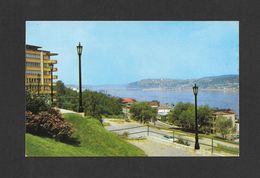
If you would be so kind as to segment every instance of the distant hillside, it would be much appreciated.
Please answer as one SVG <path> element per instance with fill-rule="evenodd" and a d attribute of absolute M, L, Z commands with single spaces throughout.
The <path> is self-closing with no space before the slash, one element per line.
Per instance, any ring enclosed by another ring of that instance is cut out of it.
<path fill-rule="evenodd" d="M 192 87 L 195 83 L 202 89 L 238 89 L 239 87 L 239 76 L 237 75 L 224 75 L 220 76 L 215 76 L 205 77 L 197 79 L 178 80 L 174 79 L 146 79 L 138 81 L 131 83 L 128 84 L 127 88 L 144 89 L 184 89 Z"/>

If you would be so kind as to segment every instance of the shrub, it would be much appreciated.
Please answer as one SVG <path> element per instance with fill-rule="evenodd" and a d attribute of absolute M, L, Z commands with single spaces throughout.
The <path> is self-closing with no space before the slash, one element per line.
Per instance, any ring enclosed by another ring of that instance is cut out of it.
<path fill-rule="evenodd" d="M 26 132 L 37 135 L 52 137 L 56 139 L 57 140 L 64 141 L 69 138 L 72 134 L 73 133 L 72 126 L 71 124 L 67 122 L 63 119 L 58 111 L 51 108 L 48 112 L 44 111 L 37 114 L 33 114 L 32 112 L 27 112 L 25 113 L 26 117 Z"/>
<path fill-rule="evenodd" d="M 28 91 L 26 91 L 26 111 L 29 111 L 33 113 L 34 114 L 36 114 L 42 111 L 49 111 L 47 110 L 51 109 L 51 105 L 48 102 L 48 98 L 45 96 L 33 94 Z"/>
<path fill-rule="evenodd" d="M 185 145 L 190 146 L 189 142 L 187 141 L 185 141 L 181 138 L 179 138 L 176 142 L 180 144 L 181 144 Z"/>
<path fill-rule="evenodd" d="M 129 132 L 125 131 L 126 132 L 123 132 L 122 136 L 124 137 L 128 137 L 129 136 Z"/>

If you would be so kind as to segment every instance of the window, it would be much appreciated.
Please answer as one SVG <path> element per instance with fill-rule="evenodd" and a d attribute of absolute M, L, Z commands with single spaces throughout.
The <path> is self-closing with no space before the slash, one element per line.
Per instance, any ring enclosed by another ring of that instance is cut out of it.
<path fill-rule="evenodd" d="M 41 67 L 40 63 L 28 62 L 26 62 L 26 66 L 29 67 Z"/>
<path fill-rule="evenodd" d="M 26 74 L 32 75 L 36 75 L 41 74 L 41 71 L 36 71 L 30 70 L 26 70 Z"/>
<path fill-rule="evenodd" d="M 26 58 L 39 59 L 40 59 L 40 55 L 38 54 L 32 54 L 26 53 Z"/>

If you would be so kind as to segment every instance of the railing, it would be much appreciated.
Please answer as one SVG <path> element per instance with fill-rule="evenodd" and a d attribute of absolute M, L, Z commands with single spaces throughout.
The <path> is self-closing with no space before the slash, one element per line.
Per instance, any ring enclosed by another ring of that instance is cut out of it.
<path fill-rule="evenodd" d="M 118 129 L 114 129 L 108 131 L 115 132 L 125 130 L 129 130 L 139 128 L 146 127 L 148 126 L 138 126 L 134 127 L 126 128 Z M 149 130 L 148 131 L 146 130 L 142 130 L 144 131 L 131 132 L 127 134 L 130 135 L 141 133 L 145 133 L 146 132 L 148 136 L 149 134 Z M 149 126 L 147 127 L 149 128 Z"/>
<path fill-rule="evenodd" d="M 114 132 L 122 131 L 126 130 L 130 130 L 138 128 L 147 127 L 147 129 L 140 131 L 132 132 L 128 132 L 128 135 L 136 134 L 141 133 L 147 133 L 147 136 L 150 136 L 151 133 L 163 136 L 164 137 L 170 139 L 172 139 L 172 142 L 175 143 L 182 144 L 188 146 L 193 146 L 191 145 L 195 144 L 195 140 L 184 138 L 181 136 L 175 135 L 173 129 L 172 134 L 168 134 L 154 131 L 155 130 L 151 130 L 149 125 L 145 125 L 143 126 L 138 126 L 126 128 L 116 129 L 109 130 L 109 131 Z M 204 138 L 203 142 L 202 139 L 199 143 L 201 146 L 208 147 L 208 149 L 213 155 L 214 151 L 216 151 L 218 150 L 231 153 L 234 154 L 238 154 L 237 151 L 235 151 L 226 146 L 222 145 L 222 147 L 220 143 L 215 142 L 213 138 Z M 210 144 L 205 143 L 206 141 L 207 139 Z"/>

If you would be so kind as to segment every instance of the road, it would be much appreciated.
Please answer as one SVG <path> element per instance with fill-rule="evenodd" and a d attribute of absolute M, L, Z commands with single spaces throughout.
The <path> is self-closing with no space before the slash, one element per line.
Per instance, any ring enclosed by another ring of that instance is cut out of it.
<path fill-rule="evenodd" d="M 190 146 L 180 145 L 182 144 L 173 143 L 173 139 L 169 137 L 173 136 L 173 135 L 172 131 L 161 130 L 156 128 L 150 127 L 149 128 L 149 133 L 148 131 L 148 127 L 139 123 L 134 121 L 128 122 L 123 122 L 122 120 L 116 119 L 104 119 L 104 123 L 109 123 L 109 126 L 106 126 L 106 130 L 107 129 L 114 132 L 118 134 L 123 134 L 124 132 L 128 132 L 129 136 L 128 136 L 130 139 L 134 139 L 142 137 L 147 138 L 146 141 L 131 141 L 133 142 L 142 149 L 147 149 L 143 151 L 145 151 L 150 153 L 153 146 L 148 143 L 154 143 L 152 144 L 158 145 L 158 142 L 163 144 L 164 145 L 166 143 L 171 145 L 175 145 L 175 150 L 176 148 L 177 150 L 176 145 L 187 148 L 193 152 L 181 151 L 183 148 L 178 150 L 176 154 L 173 149 L 169 147 L 170 150 L 166 149 L 167 150 L 162 152 L 160 146 L 158 146 L 158 156 L 163 155 L 167 155 L 171 153 L 172 154 L 176 156 L 180 156 L 201 155 L 212 156 L 211 152 L 210 154 L 211 147 L 203 145 L 203 143 L 206 144 L 211 145 L 211 139 L 204 138 L 199 140 L 201 149 L 195 153 L 193 148 L 194 142 L 194 138 L 186 136 L 182 136 L 183 139 L 188 140 Z M 219 141 L 215 140 L 214 141 L 214 145 L 220 144 L 224 144 L 226 146 L 238 147 L 238 145 L 236 145 Z M 132 128 L 133 129 L 121 130 L 116 130 L 119 129 L 124 129 L 127 128 Z M 155 143 L 154 139 L 158 141 Z M 153 152 L 151 155 L 155 155 Z M 143 144 L 145 143 L 143 142 L 149 142 L 147 143 Z M 217 154 L 220 155 L 224 155 L 222 154 Z M 203 152 L 203 154 L 201 153 L 199 152 Z M 206 151 L 207 153 L 204 152 Z"/>

